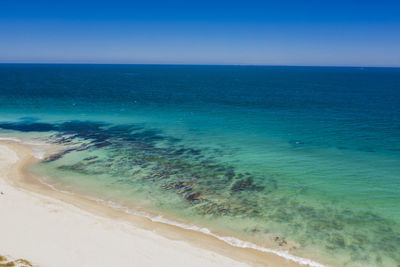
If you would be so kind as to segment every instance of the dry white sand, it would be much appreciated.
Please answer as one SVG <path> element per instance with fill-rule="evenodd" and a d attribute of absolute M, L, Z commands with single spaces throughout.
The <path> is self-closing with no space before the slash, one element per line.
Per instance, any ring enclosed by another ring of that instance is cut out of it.
<path fill-rule="evenodd" d="M 103 266 L 233 266 L 247 266 L 247 265 L 215 252 L 204 249 L 182 241 L 171 240 L 152 231 L 138 228 L 131 224 L 126 222 L 95 215 L 63 201 L 16 187 L 9 182 L 14 178 L 9 175 L 15 175 L 13 171 L 19 160 L 17 153 L 9 145 L 0 143 L 0 197 L 0 255 L 26 259 L 39 266 L 82 266 L 98 267 Z"/>

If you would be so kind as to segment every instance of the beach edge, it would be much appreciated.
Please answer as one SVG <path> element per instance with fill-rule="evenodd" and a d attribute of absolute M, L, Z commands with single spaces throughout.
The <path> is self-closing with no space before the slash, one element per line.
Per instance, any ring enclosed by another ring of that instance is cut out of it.
<path fill-rule="evenodd" d="M 131 228 L 137 231 L 144 231 L 149 232 L 168 242 L 179 242 L 184 243 L 186 247 L 190 252 L 185 252 L 179 253 L 194 253 L 203 252 L 199 259 L 206 260 L 210 257 L 209 252 L 213 255 L 210 259 L 209 265 L 213 265 L 214 260 L 221 261 L 215 265 L 221 266 L 227 265 L 232 266 L 243 266 L 247 264 L 251 266 L 299 266 L 299 264 L 313 266 L 324 266 L 307 259 L 299 258 L 305 260 L 302 262 L 296 262 L 296 257 L 292 259 L 285 257 L 287 252 L 282 251 L 283 255 L 276 254 L 275 251 L 261 251 L 251 247 L 235 247 L 222 240 L 216 236 L 208 235 L 201 232 L 170 224 L 162 220 L 155 221 L 150 218 L 124 212 L 102 204 L 97 201 L 85 198 L 78 195 L 65 193 L 55 190 L 47 185 L 40 182 L 35 175 L 27 171 L 27 167 L 40 161 L 34 157 L 32 149 L 29 146 L 13 141 L 0 140 L 0 147 L 6 147 L 15 153 L 19 160 L 15 162 L 10 173 L 1 178 L 5 180 L 13 188 L 33 197 L 52 202 L 55 206 L 62 206 L 66 205 L 78 213 L 92 219 L 108 221 L 104 224 L 121 226 L 119 225 L 123 224 L 125 228 Z M 161 259 L 158 259 L 164 266 L 169 265 Z M 190 263 L 195 265 L 193 256 Z M 174 262 L 174 266 L 180 265 Z M 15 255 L 17 258 L 21 255 Z"/>

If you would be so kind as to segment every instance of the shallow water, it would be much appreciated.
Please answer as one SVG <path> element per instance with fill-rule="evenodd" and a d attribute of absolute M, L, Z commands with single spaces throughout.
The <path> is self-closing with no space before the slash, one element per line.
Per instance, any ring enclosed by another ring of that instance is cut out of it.
<path fill-rule="evenodd" d="M 73 191 L 115 202 L 125 206 L 140 207 L 209 228 L 223 235 L 231 235 L 262 245 L 288 250 L 293 254 L 314 259 L 332 266 L 397 266 L 400 262 L 400 69 L 345 68 L 196 66 L 87 65 L 0 65 L 0 127 L 2 136 L 18 136 L 65 145 L 68 150 L 45 160 L 33 170 L 47 176 L 51 182 Z"/>

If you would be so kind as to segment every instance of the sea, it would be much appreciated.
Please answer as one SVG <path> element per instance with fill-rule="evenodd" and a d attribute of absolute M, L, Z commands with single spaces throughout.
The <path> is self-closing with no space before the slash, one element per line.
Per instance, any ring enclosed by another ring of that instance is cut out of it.
<path fill-rule="evenodd" d="M 400 68 L 320 67 L 256 66 L 59 64 L 0 64 L 0 139 L 28 140 L 32 143 L 58 145 L 64 149 L 44 158 L 29 169 L 55 188 L 84 196 L 119 209 L 213 235 L 235 246 L 245 246 L 277 254 L 300 263 L 320 266 L 400 266 Z"/>

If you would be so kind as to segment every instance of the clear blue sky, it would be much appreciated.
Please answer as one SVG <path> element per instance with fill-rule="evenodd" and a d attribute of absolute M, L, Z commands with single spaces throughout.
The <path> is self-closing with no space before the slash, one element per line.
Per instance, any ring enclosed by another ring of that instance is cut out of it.
<path fill-rule="evenodd" d="M 0 62 L 65 62 L 88 63 L 127 63 L 226 64 L 288 65 L 390 66 L 400 66 L 400 0 L 353 1 L 332 0 L 306 1 L 258 1 L 252 0 L 234 1 L 202 0 L 192 1 L 144 1 L 98 0 L 94 1 L 56 0 L 49 1 L 35 0 L 0 0 Z"/>

